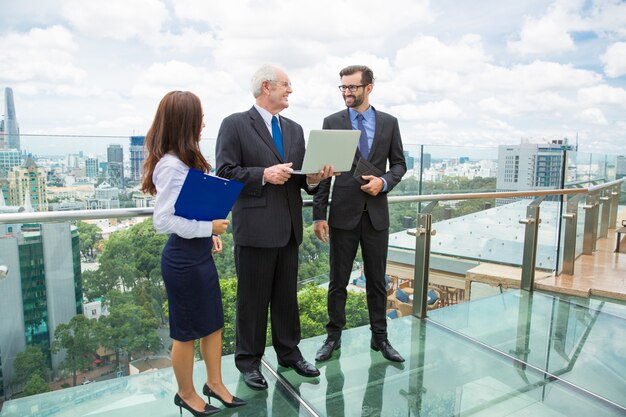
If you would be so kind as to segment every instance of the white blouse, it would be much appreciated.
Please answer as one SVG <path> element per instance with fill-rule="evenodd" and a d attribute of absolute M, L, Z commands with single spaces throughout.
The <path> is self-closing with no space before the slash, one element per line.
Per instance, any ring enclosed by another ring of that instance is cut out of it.
<path fill-rule="evenodd" d="M 168 153 L 161 158 L 154 169 L 152 179 L 157 191 L 155 199 L 153 219 L 153 223 L 157 232 L 162 233 L 174 234 L 187 239 L 203 237 L 210 237 L 212 234 L 212 221 L 200 221 L 187 219 L 176 215 L 174 206 L 187 175 L 190 168 L 174 155 Z"/>

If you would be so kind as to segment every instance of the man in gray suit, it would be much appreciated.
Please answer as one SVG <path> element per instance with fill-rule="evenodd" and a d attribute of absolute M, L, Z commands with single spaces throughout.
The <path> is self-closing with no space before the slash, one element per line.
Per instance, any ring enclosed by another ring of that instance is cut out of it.
<path fill-rule="evenodd" d="M 319 375 L 319 371 L 304 359 L 298 347 L 300 340 L 300 326 L 297 297 L 298 247 L 302 241 L 303 229 L 301 188 L 311 195 L 317 191 L 319 182 L 333 174 L 331 167 L 325 167 L 320 173 L 312 175 L 291 175 L 292 171 L 301 167 L 305 151 L 304 131 L 300 125 L 278 113 L 289 106 L 288 97 L 292 92 L 290 80 L 285 72 L 275 67 L 267 65 L 257 70 L 252 79 L 251 88 L 256 102 L 250 110 L 228 116 L 223 120 L 218 134 L 216 148 L 217 176 L 243 182 L 245 186 L 232 211 L 232 219 L 236 268 L 238 279 L 236 319 L 236 341 L 235 362 L 247 385 L 254 389 L 267 389 L 267 384 L 259 369 L 265 346 L 268 310 L 271 303 L 272 342 L 281 366 L 290 367 L 303 376 L 311 377 Z"/>
<path fill-rule="evenodd" d="M 331 180 L 322 181 L 314 198 L 313 216 L 315 223 L 314 229 L 317 237 L 325 243 L 330 235 L 330 279 L 328 295 L 328 307 L 329 321 L 326 326 L 327 338 L 317 353 L 316 360 L 321 361 L 329 359 L 334 351 L 340 347 L 342 330 L 346 323 L 345 310 L 348 283 L 359 244 L 363 255 L 368 310 L 372 334 L 371 348 L 382 353 L 386 359 L 396 362 L 405 361 L 391 345 L 387 337 L 385 273 L 389 232 L 389 219 L 387 195 L 401 180 L 406 171 L 406 166 L 398 123 L 395 117 L 375 109 L 369 103 L 369 96 L 374 86 L 374 78 L 372 70 L 366 66 L 356 65 L 344 68 L 340 73 L 341 83 L 339 87 L 347 108 L 324 118 L 323 129 L 350 129 L 361 130 L 361 136 L 350 175 L 345 174 L 336 178 L 333 188 L 328 221 L 327 217 Z M 357 165 L 364 168 L 363 175 L 353 176 Z"/>

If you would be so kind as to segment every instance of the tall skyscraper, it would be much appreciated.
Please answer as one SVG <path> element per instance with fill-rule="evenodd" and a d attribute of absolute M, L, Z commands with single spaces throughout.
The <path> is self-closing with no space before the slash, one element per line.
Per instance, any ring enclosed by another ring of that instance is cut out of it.
<path fill-rule="evenodd" d="M 37 166 L 31 157 L 28 157 L 22 166 L 14 168 L 8 175 L 9 197 L 9 205 L 16 206 L 21 206 L 27 209 L 31 208 L 37 211 L 47 211 L 48 206 L 47 199 L 46 170 Z"/>
<path fill-rule="evenodd" d="M 85 173 L 86 177 L 91 178 L 97 178 L 99 173 L 98 158 L 89 157 L 85 159 Z"/>
<path fill-rule="evenodd" d="M 130 136 L 130 163 L 131 173 L 130 178 L 136 181 L 140 180 L 142 173 L 142 169 L 144 158 L 144 144 L 145 136 Z"/>
<path fill-rule="evenodd" d="M 5 90 L 5 111 L 4 118 L 0 124 L 0 131 L 2 131 L 3 147 L 5 149 L 15 149 L 20 151 L 20 142 L 19 127 L 17 121 L 12 88 L 7 87 Z"/>
<path fill-rule="evenodd" d="M 0 375 L 0 384 L 5 384 L 15 379 L 13 366 L 16 354 L 25 350 L 26 346 L 34 345 L 40 347 L 48 356 L 54 370 L 63 359 L 63 354 L 50 354 L 50 344 L 54 337 L 54 333 L 59 324 L 68 323 L 70 319 L 82 311 L 82 288 L 79 245 L 77 229 L 68 223 L 48 223 L 40 225 L 23 225 L 20 231 L 6 234 L 0 237 L 0 264 L 8 267 L 8 274 L 0 282 Z M 0 385 L 0 391 L 7 388 Z"/>
<path fill-rule="evenodd" d="M 123 150 L 122 145 L 112 144 L 107 147 L 107 180 L 110 185 L 123 190 L 125 186 L 124 181 Z"/>

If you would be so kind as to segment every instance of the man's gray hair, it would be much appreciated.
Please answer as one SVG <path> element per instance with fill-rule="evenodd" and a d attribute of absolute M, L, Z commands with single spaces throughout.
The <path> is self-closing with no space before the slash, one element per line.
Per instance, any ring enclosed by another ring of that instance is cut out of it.
<path fill-rule="evenodd" d="M 269 64 L 265 64 L 258 69 L 253 75 L 251 81 L 251 91 L 254 97 L 257 98 L 261 95 L 262 91 L 262 85 L 263 81 L 276 81 L 278 68 Z"/>

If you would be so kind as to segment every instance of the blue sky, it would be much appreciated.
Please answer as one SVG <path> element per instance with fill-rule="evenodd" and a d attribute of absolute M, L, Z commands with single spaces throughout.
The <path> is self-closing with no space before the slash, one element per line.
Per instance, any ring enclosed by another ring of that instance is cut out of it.
<path fill-rule="evenodd" d="M 579 138 L 580 151 L 625 154 L 626 144 L 626 2 L 605 0 L 589 1 L 568 0 L 503 2 L 490 0 L 463 2 L 450 0 L 342 1 L 297 1 L 113 0 L 103 1 L 81 0 L 30 1 L 0 0 L 0 87 L 10 86 L 14 90 L 18 119 L 22 134 L 127 135 L 146 133 L 161 96 L 173 89 L 191 90 L 202 98 L 206 117 L 205 138 L 214 138 L 223 117 L 253 105 L 248 82 L 253 71 L 263 63 L 273 63 L 285 68 L 295 89 L 284 115 L 300 122 L 306 131 L 321 127 L 323 117 L 344 107 L 337 87 L 339 70 L 347 64 L 362 63 L 373 68 L 377 81 L 370 101 L 376 108 L 398 116 L 404 143 L 480 147 L 550 139 Z M 67 140 L 57 140 L 53 146 L 61 152 L 76 145 Z"/>

